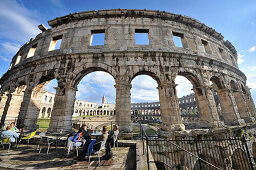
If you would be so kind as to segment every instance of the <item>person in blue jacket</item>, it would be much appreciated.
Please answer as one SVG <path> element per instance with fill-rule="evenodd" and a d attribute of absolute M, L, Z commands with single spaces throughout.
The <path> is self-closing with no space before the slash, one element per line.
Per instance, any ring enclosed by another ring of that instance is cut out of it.
<path fill-rule="evenodd" d="M 7 130 L 0 133 L 0 138 L 3 138 L 1 139 L 6 138 L 10 138 L 10 141 L 13 146 L 16 140 L 19 136 L 15 131 L 12 131 L 12 126 L 8 126 Z"/>
<path fill-rule="evenodd" d="M 73 143 L 74 141 L 74 146 L 79 147 L 85 143 L 87 141 L 83 139 L 83 133 L 84 129 L 80 128 L 79 130 L 75 135 L 72 141 Z"/>

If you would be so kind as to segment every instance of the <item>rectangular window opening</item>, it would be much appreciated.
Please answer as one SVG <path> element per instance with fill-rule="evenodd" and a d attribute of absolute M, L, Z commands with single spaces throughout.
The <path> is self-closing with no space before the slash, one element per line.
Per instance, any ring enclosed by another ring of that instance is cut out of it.
<path fill-rule="evenodd" d="M 176 47 L 180 47 L 183 48 L 182 40 L 184 36 L 182 33 L 173 32 L 173 40 Z"/>
<path fill-rule="evenodd" d="M 37 44 L 34 44 L 29 50 L 27 57 L 28 58 L 32 57 L 33 56 L 34 56 L 36 50 Z"/>
<path fill-rule="evenodd" d="M 57 36 L 53 37 L 49 47 L 49 50 L 47 51 L 51 51 L 60 49 L 61 44 L 62 40 L 62 35 Z"/>
<path fill-rule="evenodd" d="M 15 65 L 17 65 L 20 61 L 21 59 L 21 55 L 18 55 L 18 57 L 16 59 Z"/>
<path fill-rule="evenodd" d="M 204 40 L 201 40 L 203 49 L 203 52 L 206 53 L 206 50 L 208 42 Z"/>
<path fill-rule="evenodd" d="M 223 54 L 223 49 L 219 48 L 219 53 L 222 54 Z"/>
<path fill-rule="evenodd" d="M 138 45 L 149 45 L 149 29 L 135 29 L 135 44 Z"/>
<path fill-rule="evenodd" d="M 91 39 L 90 46 L 103 45 L 104 45 L 105 37 L 105 30 L 92 30 L 91 33 Z"/>

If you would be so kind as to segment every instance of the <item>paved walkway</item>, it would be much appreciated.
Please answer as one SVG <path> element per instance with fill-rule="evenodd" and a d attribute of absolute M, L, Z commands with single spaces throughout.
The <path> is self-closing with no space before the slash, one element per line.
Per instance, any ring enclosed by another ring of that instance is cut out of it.
<path fill-rule="evenodd" d="M 127 169 L 135 169 L 133 162 L 136 162 L 135 149 L 128 147 L 120 147 L 112 149 L 113 153 L 113 158 L 106 160 L 102 160 L 99 166 L 98 159 L 95 155 L 91 157 L 91 163 L 89 164 L 88 160 L 82 161 L 77 160 L 75 151 L 71 153 L 69 157 L 67 157 L 67 151 L 64 147 L 60 147 L 56 149 L 53 147 L 47 156 L 46 152 L 46 148 L 42 150 L 41 154 L 39 154 L 36 145 L 20 145 L 16 150 L 15 146 L 8 154 L 6 149 L 0 148 L 0 169 L 60 169 L 88 169 L 105 170 L 109 169 L 113 170 L 118 169 L 118 170 Z"/>

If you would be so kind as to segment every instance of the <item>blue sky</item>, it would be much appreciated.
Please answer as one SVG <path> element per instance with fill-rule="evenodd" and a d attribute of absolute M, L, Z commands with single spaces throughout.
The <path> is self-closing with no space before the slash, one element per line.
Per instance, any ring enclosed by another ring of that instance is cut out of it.
<path fill-rule="evenodd" d="M 11 59 L 22 45 L 41 32 L 37 27 L 39 24 L 43 24 L 49 28 L 47 21 L 71 13 L 89 10 L 110 9 L 120 8 L 131 9 L 150 9 L 166 11 L 192 17 L 204 23 L 219 32 L 234 45 L 239 55 L 239 67 L 246 75 L 248 79 L 247 84 L 250 88 L 255 102 L 256 100 L 256 0 L 228 0 L 224 1 L 216 0 L 215 1 L 205 0 L 188 1 L 182 0 L 177 1 L 171 0 L 147 0 L 128 0 L 130 1 L 114 0 L 91 1 L 85 0 L 46 0 L 42 1 L 28 0 L 0 0 L 0 77 L 8 70 Z M 112 77 L 105 76 L 101 73 L 96 72 L 85 77 L 81 82 L 78 87 L 89 93 L 85 93 L 78 92 L 77 98 L 99 102 L 101 97 L 95 97 L 105 94 L 110 102 L 114 102 L 115 96 L 115 89 L 110 90 L 110 84 L 96 81 L 95 77 L 100 76 L 106 81 L 110 81 Z M 132 91 L 132 102 L 147 101 L 157 100 L 158 98 L 156 87 L 156 82 L 149 77 L 145 76 L 141 76 L 134 79 Z M 186 93 L 189 93 L 190 83 L 186 83 L 181 79 L 179 79 L 178 94 L 180 96 Z M 106 90 L 110 91 L 111 95 L 107 94 Z M 93 89 L 88 90 L 89 86 Z M 94 91 L 99 93 L 90 93 Z M 152 87 L 151 90 L 147 87 Z M 90 81 L 94 79 L 95 81 Z"/>

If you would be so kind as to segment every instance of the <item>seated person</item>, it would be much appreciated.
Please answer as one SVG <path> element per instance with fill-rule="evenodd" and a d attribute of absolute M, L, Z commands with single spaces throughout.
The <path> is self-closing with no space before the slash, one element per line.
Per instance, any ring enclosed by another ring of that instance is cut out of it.
<path fill-rule="evenodd" d="M 118 126 L 116 125 L 113 126 L 113 131 L 110 132 L 108 138 L 108 140 L 107 143 L 108 141 L 111 145 L 112 148 L 114 146 L 114 142 L 117 142 L 117 137 L 119 133 Z"/>
<path fill-rule="evenodd" d="M 72 140 L 73 143 L 74 141 L 74 146 L 75 146 L 79 147 L 85 143 L 85 141 L 82 137 L 83 131 L 84 131 L 81 127 L 78 132 L 77 132 Z"/>
<path fill-rule="evenodd" d="M 17 132 L 19 132 L 19 129 L 15 126 L 15 122 L 12 122 L 10 126 L 13 128 L 10 130 Z"/>
<path fill-rule="evenodd" d="M 89 133 L 87 129 L 87 125 L 83 124 L 85 125 L 80 126 L 82 127 L 80 128 L 84 130 L 82 135 L 83 137 L 86 141 L 90 141 L 91 139 L 90 133 Z"/>
<path fill-rule="evenodd" d="M 19 135 L 14 131 L 12 131 L 12 126 L 8 126 L 6 131 L 1 132 L 0 134 L 0 138 L 10 138 L 10 141 L 13 146 L 16 140 L 17 137 L 18 139 Z"/>
<path fill-rule="evenodd" d="M 95 144 L 93 148 L 94 148 L 94 151 L 98 151 L 99 150 L 101 145 L 101 141 L 106 141 L 108 139 L 108 135 L 107 126 L 103 126 L 102 133 L 103 134 L 99 136 L 96 140 Z"/>
<path fill-rule="evenodd" d="M 93 147 L 94 151 L 98 151 L 99 150 L 101 145 L 101 141 L 106 141 L 108 138 L 107 126 L 103 126 L 102 133 L 103 134 L 99 136 L 96 140 L 97 141 L 93 141 L 94 142 L 94 143 Z M 88 143 L 87 141 L 83 147 L 83 150 L 80 156 L 80 157 L 84 158 L 88 150 L 88 147 L 89 145 L 92 141 L 92 140 L 89 140 Z"/>

